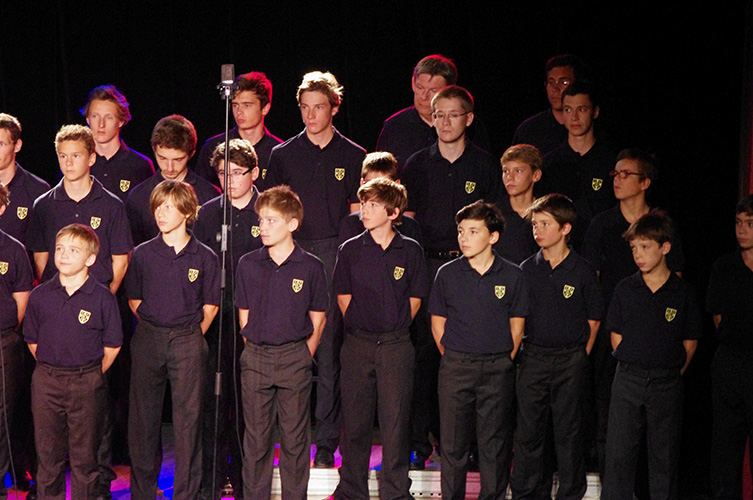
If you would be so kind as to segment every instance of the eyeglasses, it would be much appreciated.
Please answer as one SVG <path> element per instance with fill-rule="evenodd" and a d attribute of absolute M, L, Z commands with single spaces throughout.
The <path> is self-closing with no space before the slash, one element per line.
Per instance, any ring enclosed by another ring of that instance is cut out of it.
<path fill-rule="evenodd" d="M 237 171 L 239 170 L 228 172 L 228 177 L 239 178 L 251 172 L 251 171 L 252 170 L 248 169 L 244 171 Z M 225 172 L 224 170 L 219 170 L 218 173 L 218 177 L 220 178 L 224 178 Z"/>
<path fill-rule="evenodd" d="M 561 78 L 556 80 L 552 78 L 548 79 L 547 78 L 546 84 L 549 86 L 556 86 L 565 87 L 569 86 L 572 82 L 572 80 L 567 78 Z"/>
<path fill-rule="evenodd" d="M 441 122 L 446 118 L 453 122 L 458 120 L 462 117 L 468 114 L 468 112 L 459 113 L 455 112 L 449 113 L 433 113 L 434 120 Z"/>
<path fill-rule="evenodd" d="M 633 175 L 640 176 L 638 177 L 643 177 L 645 176 L 641 173 L 628 171 L 628 170 L 613 170 L 609 172 L 610 177 L 614 178 L 618 177 L 623 180 L 628 178 L 628 176 Z"/>

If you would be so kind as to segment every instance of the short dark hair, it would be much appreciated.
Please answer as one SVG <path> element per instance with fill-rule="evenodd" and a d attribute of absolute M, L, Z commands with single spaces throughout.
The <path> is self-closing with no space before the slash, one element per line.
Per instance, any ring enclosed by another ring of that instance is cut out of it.
<path fill-rule="evenodd" d="M 263 108 L 272 101 L 272 83 L 263 72 L 250 72 L 236 76 L 237 92 L 250 91 L 255 93 L 260 103 L 260 107 Z"/>
<path fill-rule="evenodd" d="M 416 80 L 420 74 L 427 74 L 431 76 L 439 76 L 443 78 L 448 86 L 457 84 L 457 68 L 455 64 L 451 59 L 439 54 L 432 54 L 421 59 L 415 67 L 413 73 L 413 79 Z"/>
<path fill-rule="evenodd" d="M 11 138 L 12 142 L 15 143 L 20 139 L 22 130 L 19 120 L 15 117 L 9 114 L 4 113 L 0 113 L 0 129 L 5 129 L 9 131 Z"/>
<path fill-rule="evenodd" d="M 529 165 L 531 168 L 532 172 L 534 172 L 541 169 L 543 162 L 543 158 L 539 150 L 535 146 L 528 144 L 518 144 L 510 147 L 504 152 L 500 160 L 501 166 L 510 161 L 515 161 Z"/>
<path fill-rule="evenodd" d="M 671 242 L 674 235 L 674 229 L 672 221 L 668 215 L 662 210 L 654 209 L 634 221 L 627 230 L 623 233 L 623 237 L 626 241 L 630 242 L 636 239 L 644 239 L 656 241 L 660 245 L 666 242 Z"/>
<path fill-rule="evenodd" d="M 61 228 L 56 235 L 55 241 L 57 242 L 61 237 L 68 237 L 81 240 L 85 250 L 91 255 L 97 256 L 100 248 L 100 241 L 95 231 L 89 226 L 77 223 L 74 223 Z"/>
<path fill-rule="evenodd" d="M 252 145 L 249 141 L 242 139 L 232 139 L 229 141 L 228 156 L 228 162 L 232 162 L 239 166 L 252 170 L 258 166 L 258 157 Z M 225 142 L 222 142 L 216 146 L 211 159 L 211 165 L 218 171 L 221 162 L 225 160 Z"/>
<path fill-rule="evenodd" d="M 298 219 L 298 228 L 300 228 L 303 221 L 303 206 L 298 195 L 287 185 L 278 185 L 262 192 L 255 203 L 254 208 L 257 214 L 264 208 L 269 208 L 278 212 L 284 216 L 287 220 Z"/>
<path fill-rule="evenodd" d="M 533 214 L 544 212 L 550 214 L 561 227 L 568 223 L 572 228 L 577 220 L 577 211 L 575 206 L 571 199 L 564 195 L 559 193 L 551 193 L 536 199 L 528 208 L 525 215 L 526 220 L 532 221 Z"/>
<path fill-rule="evenodd" d="M 461 102 L 462 107 L 466 113 L 471 113 L 474 109 L 474 101 L 472 96 L 468 90 L 462 87 L 455 85 L 451 85 L 443 88 L 434 95 L 431 101 L 432 110 L 434 110 L 437 102 L 441 99 L 447 99 L 458 98 Z"/>
<path fill-rule="evenodd" d="M 55 139 L 55 145 L 56 151 L 61 143 L 69 141 L 78 141 L 83 142 L 87 150 L 90 155 L 95 152 L 95 143 L 92 132 L 88 127 L 77 124 L 73 124 L 71 125 L 64 125 L 57 133 Z"/>
<path fill-rule="evenodd" d="M 640 174 L 643 177 L 653 181 L 656 174 L 657 157 L 653 154 L 637 148 L 627 148 L 619 152 L 616 161 L 618 162 L 624 159 L 632 160 L 636 162 Z"/>
<path fill-rule="evenodd" d="M 394 214 L 396 208 L 400 211 L 393 223 L 399 225 L 402 221 L 402 216 L 407 206 L 407 192 L 405 187 L 387 178 L 377 178 L 366 183 L 358 189 L 357 194 L 360 201 L 364 202 L 375 199 L 384 205 L 388 215 Z"/>
<path fill-rule="evenodd" d="M 546 62 L 544 79 L 546 80 L 551 70 L 556 67 L 569 67 L 573 68 L 575 80 L 585 81 L 589 80 L 584 63 L 578 56 L 571 54 L 563 54 L 559 55 L 555 55 Z"/>
<path fill-rule="evenodd" d="M 155 187 L 150 196 L 150 209 L 153 215 L 157 208 L 171 197 L 179 212 L 187 218 L 187 224 L 191 224 L 195 221 L 199 205 L 198 199 L 192 186 L 186 182 L 168 179 L 161 182 Z"/>
<path fill-rule="evenodd" d="M 576 80 L 576 81 L 565 89 L 562 93 L 562 99 L 563 103 L 566 96 L 570 96 L 573 97 L 580 94 L 584 94 L 588 96 L 594 109 L 599 106 L 599 97 L 594 85 L 589 82 Z"/>
<path fill-rule="evenodd" d="M 174 114 L 162 118 L 158 121 L 153 130 L 151 138 L 151 145 L 153 150 L 160 147 L 182 151 L 190 155 L 194 153 L 197 145 L 197 135 L 194 126 L 191 121 L 179 114 Z"/>
<path fill-rule="evenodd" d="M 493 204 L 484 202 L 482 199 L 477 201 L 460 209 L 455 216 L 455 220 L 456 224 L 460 224 L 464 220 L 468 219 L 473 220 L 483 220 L 490 233 L 497 232 L 501 236 L 504 231 L 505 225 L 504 218 L 498 208 Z"/>
<path fill-rule="evenodd" d="M 374 173 L 383 174 L 393 181 L 398 181 L 398 163 L 394 156 L 388 152 L 373 152 L 366 155 L 362 163 L 361 178 L 363 179 L 370 173 Z"/>
<path fill-rule="evenodd" d="M 99 100 L 112 102 L 116 105 L 118 112 L 118 119 L 122 121 L 124 126 L 131 121 L 131 114 L 129 108 L 129 104 L 126 98 L 115 86 L 110 84 L 97 87 L 89 92 L 86 103 L 79 111 L 85 118 L 88 117 L 89 111 L 91 104 L 94 100 Z"/>
<path fill-rule="evenodd" d="M 746 215 L 753 216 L 753 195 L 748 195 L 740 200 L 736 207 L 736 215 L 741 213 Z"/>

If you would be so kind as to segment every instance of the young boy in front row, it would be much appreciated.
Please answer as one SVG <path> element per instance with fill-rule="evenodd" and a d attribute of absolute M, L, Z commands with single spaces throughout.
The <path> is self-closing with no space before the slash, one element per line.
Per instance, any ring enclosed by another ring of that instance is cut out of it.
<path fill-rule="evenodd" d="M 220 294 L 219 262 L 215 253 L 186 231 L 186 226 L 194 221 L 198 205 L 196 194 L 190 184 L 174 180 L 165 180 L 156 186 L 150 197 L 150 206 L 160 234 L 138 246 L 134 251 L 125 282 L 129 305 L 139 321 L 131 342 L 132 356 L 128 437 L 131 456 L 131 498 L 135 500 L 154 500 L 161 463 L 157 460 L 160 437 L 162 408 L 166 384 L 170 382 L 175 433 L 175 455 L 174 498 L 199 499 L 202 451 L 201 438 L 202 404 L 207 352 L 204 336 L 219 308 Z"/>
<path fill-rule="evenodd" d="M 521 264 L 530 290 L 531 312 L 525 324 L 525 334 L 518 359 L 517 388 L 518 414 L 515 438 L 515 462 L 511 479 L 512 498 L 534 498 L 537 491 L 551 488 L 551 477 L 545 478 L 545 450 L 548 446 L 547 423 L 550 414 L 554 426 L 553 433 L 559 473 L 558 499 L 580 500 L 586 492 L 586 476 L 583 453 L 582 418 L 582 400 L 588 369 L 588 356 L 593 346 L 603 312 L 603 302 L 597 275 L 593 268 L 568 245 L 569 234 L 577 218 L 576 208 L 570 199 L 560 194 L 549 194 L 538 199 L 528 208 L 527 217 L 531 222 L 535 239 L 541 250 Z"/>
<path fill-rule="evenodd" d="M 495 206 L 480 200 L 461 209 L 456 215 L 458 244 L 464 256 L 444 264 L 438 271 L 429 301 L 432 330 L 438 349 L 442 355 L 438 387 L 442 442 L 442 466 L 441 481 L 442 497 L 448 499 L 464 499 L 467 463 L 474 424 L 477 434 L 481 480 L 480 498 L 504 498 L 510 470 L 509 436 L 514 417 L 515 371 L 513 361 L 523 337 L 525 318 L 529 313 L 529 298 L 524 276 L 520 268 L 498 256 L 492 249 L 504 229 L 503 217 Z"/>
<path fill-rule="evenodd" d="M 374 412 L 377 408 L 383 448 L 379 491 L 382 499 L 410 499 L 409 458 L 409 422 L 414 370 L 414 351 L 409 332 L 409 327 L 429 289 L 428 277 L 422 249 L 418 243 L 394 230 L 393 225 L 399 222 L 407 203 L 406 188 L 388 179 L 378 178 L 361 186 L 358 191 L 361 207 L 361 218 L 365 231 L 340 246 L 333 278 L 334 288 L 344 320 L 344 341 L 341 353 L 341 376 L 343 435 L 341 445 L 342 463 L 339 482 L 334 499 L 368 498 L 369 494 L 367 484 Z"/>
<path fill-rule="evenodd" d="M 602 497 L 606 500 L 632 500 L 639 448 L 644 432 L 647 437 L 650 498 L 677 499 L 677 482 L 682 416 L 682 375 L 693 357 L 701 331 L 700 313 L 692 287 L 681 279 L 667 267 L 666 256 L 671 247 L 672 225 L 670 218 L 660 211 L 652 211 L 634 221 L 624 235 L 630 246 L 639 271 L 620 282 L 615 289 L 606 320 L 606 329 L 611 332 L 613 352 L 618 364 L 612 387 L 609 415 Z"/>
<path fill-rule="evenodd" d="M 263 247 L 247 254 L 239 260 L 236 278 L 236 304 L 239 309 L 239 321 L 245 345 L 240 361 L 245 432 L 244 436 L 243 497 L 247 500 L 268 500 L 270 496 L 275 449 L 274 436 L 275 421 L 279 426 L 280 446 L 279 461 L 283 500 L 304 500 L 307 496 L 310 462 L 310 398 L 312 383 L 312 359 L 320 342 L 329 301 L 324 265 L 317 257 L 304 251 L 292 238 L 303 220 L 303 207 L 299 197 L 286 186 L 276 186 L 260 194 L 255 204 Z"/>
<path fill-rule="evenodd" d="M 89 276 L 89 269 L 97 258 L 100 241 L 92 228 L 79 224 L 71 224 L 61 229 L 56 236 L 54 250 L 54 263 L 58 273 L 31 292 L 24 324 L 24 337 L 37 361 L 32 380 L 32 406 L 38 462 L 36 482 L 39 499 L 66 499 L 65 468 L 66 453 L 70 457 L 72 498 L 92 499 L 97 497 L 98 470 L 96 456 L 106 399 L 106 386 L 103 374 L 112 364 L 120 349 L 122 341 L 122 329 L 116 299 L 107 287 Z"/>

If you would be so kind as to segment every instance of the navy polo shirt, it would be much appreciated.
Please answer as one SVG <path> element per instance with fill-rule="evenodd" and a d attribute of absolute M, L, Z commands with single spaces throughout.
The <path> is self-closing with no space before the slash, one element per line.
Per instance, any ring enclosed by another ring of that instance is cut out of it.
<path fill-rule="evenodd" d="M 566 258 L 553 269 L 548 261 L 544 258 L 542 250 L 522 263 L 521 267 L 525 274 L 530 296 L 531 313 L 525 323 L 525 343 L 546 347 L 562 347 L 580 343 L 585 344 L 590 336 L 589 320 L 602 320 L 604 306 L 598 279 L 595 271 L 588 262 L 571 249 Z"/>
<path fill-rule="evenodd" d="M 717 330 L 717 335 L 721 344 L 734 349 L 744 351 L 753 351 L 753 271 L 745 265 L 740 250 L 721 257 L 714 263 L 710 277 L 706 299 L 707 311 L 714 315 L 721 315 L 721 322 Z"/>
<path fill-rule="evenodd" d="M 256 345 L 281 345 L 306 339 L 314 330 L 308 311 L 326 311 L 329 303 L 329 299 L 323 263 L 318 258 L 302 249 L 296 244 L 290 256 L 279 266 L 272 260 L 266 247 L 247 254 L 240 259 L 236 276 L 236 307 L 249 310 L 248 324 L 240 332 L 246 339 Z"/>
<path fill-rule="evenodd" d="M 18 324 L 18 310 L 16 302 L 12 295 L 14 293 L 30 291 L 33 287 L 33 274 L 28 254 L 24 246 L 16 239 L 0 230 L 0 331 L 15 328 Z"/>
<path fill-rule="evenodd" d="M 101 360 L 104 354 L 104 347 L 119 347 L 122 343 L 122 332 L 121 321 L 116 299 L 107 287 L 89 277 L 79 289 L 69 296 L 64 286 L 61 285 L 59 275 L 55 274 L 51 279 L 38 287 L 31 292 L 24 322 L 24 340 L 30 344 L 37 344 L 36 358 L 38 362 L 60 367 L 79 367 L 89 365 Z"/>
<path fill-rule="evenodd" d="M 686 354 L 683 344 L 684 340 L 698 339 L 702 333 L 700 313 L 695 293 L 690 285 L 671 272 L 666 283 L 653 294 L 646 285 L 639 271 L 620 282 L 615 290 L 608 312 L 605 326 L 607 331 L 622 335 L 622 340 L 617 349 L 613 351 L 613 356 L 619 361 L 649 368 L 681 368 L 686 360 Z"/>
<path fill-rule="evenodd" d="M 568 131 L 563 124 L 560 124 L 555 118 L 551 108 L 549 108 L 525 120 L 517 127 L 512 141 L 512 145 L 521 144 L 529 144 L 538 148 L 542 155 L 545 155 L 559 146 L 568 139 Z"/>
<path fill-rule="evenodd" d="M 340 221 L 350 213 L 350 203 L 359 203 L 357 194 L 365 150 L 342 135 L 333 126 L 334 136 L 323 149 L 308 140 L 305 129 L 299 134 L 273 149 L 270 158 L 265 186 L 270 187 L 283 184 L 288 185 L 301 199 L 304 209 L 304 219 L 296 237 L 305 240 L 316 240 L 337 237 Z"/>
<path fill-rule="evenodd" d="M 230 243 L 228 247 L 227 290 L 233 290 L 232 280 L 239 260 L 244 255 L 263 246 L 260 236 L 259 219 L 254 209 L 254 205 L 258 197 L 258 192 L 254 186 L 254 192 L 251 200 L 244 208 L 238 209 L 231 205 L 228 223 L 230 227 L 229 235 Z M 221 233 L 223 218 L 223 196 L 221 195 L 204 204 L 201 208 L 193 228 L 193 233 L 196 238 L 214 251 L 221 258 L 221 243 L 216 236 Z"/>
<path fill-rule="evenodd" d="M 502 171 L 493 157 L 468 140 L 463 154 L 452 164 L 441 155 L 437 142 L 411 156 L 406 165 L 401 179 L 408 192 L 408 211 L 415 212 L 415 218 L 420 224 L 425 243 L 425 249 L 433 251 L 443 251 L 458 250 L 455 215 L 461 208 L 480 199 L 495 201 Z"/>
<path fill-rule="evenodd" d="M 399 163 L 399 173 L 402 171 L 409 157 L 413 154 L 432 145 L 437 140 L 436 129 L 423 120 L 413 105 L 396 113 L 385 120 L 376 147 L 376 151 L 386 151 L 392 153 Z M 485 151 L 491 151 L 488 133 L 481 120 L 476 117 L 466 132 L 466 136 Z"/>
<path fill-rule="evenodd" d="M 49 252 L 49 257 L 42 276 L 42 281 L 48 280 L 57 272 L 54 264 L 55 240 L 58 231 L 69 224 L 76 223 L 88 225 L 95 230 L 100 242 L 100 249 L 96 260 L 89 270 L 89 275 L 100 283 L 109 284 L 113 279 L 112 255 L 126 255 L 134 248 L 123 203 L 113 194 L 106 190 L 96 178 L 92 178 L 92 185 L 89 194 L 77 202 L 71 199 L 66 192 L 63 179 L 47 193 L 35 200 L 27 243 L 28 249 L 33 252 Z"/>
<path fill-rule="evenodd" d="M 348 240 L 360 234 L 365 230 L 361 218 L 360 209 L 358 212 L 352 213 L 345 217 L 340 224 L 339 235 L 338 239 L 341 244 Z M 423 240 L 418 222 L 411 217 L 404 214 L 401 218 L 401 224 L 397 225 L 393 225 L 393 229 L 399 232 L 404 236 L 416 240 L 423 247 Z"/>
<path fill-rule="evenodd" d="M 516 264 L 520 264 L 525 260 L 539 251 L 539 247 L 534 238 L 531 223 L 520 215 L 511 207 L 509 199 L 503 185 L 500 185 L 500 192 L 505 191 L 503 195 L 498 196 L 498 200 L 496 204 L 503 216 L 505 224 L 504 231 L 500 236 L 493 248 L 502 257 Z"/>
<path fill-rule="evenodd" d="M 137 310 L 139 318 L 155 326 L 169 328 L 187 328 L 201 322 L 204 318 L 203 305 L 220 305 L 220 282 L 219 261 L 214 252 L 192 236 L 186 246 L 177 255 L 173 247 L 166 244 L 159 235 L 135 248 L 125 279 L 125 290 L 129 300 L 142 300 Z"/>
<path fill-rule="evenodd" d="M 126 208 L 134 243 L 137 245 L 153 238 L 161 233 L 150 208 L 150 199 L 153 189 L 161 182 L 165 180 L 160 171 L 133 189 L 126 203 Z M 183 181 L 193 186 L 200 205 L 207 202 L 221 193 L 219 189 L 197 175 L 194 171 L 189 169 Z"/>
<path fill-rule="evenodd" d="M 605 300 L 608 304 L 618 282 L 639 270 L 635 264 L 629 244 L 622 236 L 630 225 L 624 217 L 618 205 L 597 215 L 591 222 L 586 233 L 581 253 L 599 272 L 599 276 Z M 668 267 L 675 272 L 684 270 L 685 260 L 681 239 L 675 230 L 670 252 L 666 255 L 666 262 Z"/>
<path fill-rule="evenodd" d="M 340 246 L 333 276 L 333 290 L 338 295 L 352 295 L 352 299 L 344 315 L 344 323 L 347 330 L 361 330 L 377 334 L 406 329 L 410 326 L 412 320 L 411 315 L 410 298 L 425 298 L 429 292 L 429 281 L 422 249 L 415 240 L 404 237 L 397 231 L 386 249 L 377 244 L 368 230 L 364 230 L 359 236 L 350 239 Z"/>
<path fill-rule="evenodd" d="M 510 318 L 529 316 L 529 297 L 523 273 L 519 267 L 501 258 L 495 252 L 495 259 L 489 270 L 482 276 L 473 268 L 464 256 L 447 263 L 440 268 L 431 291 L 429 306 L 429 314 L 446 318 L 445 330 L 441 345 L 457 352 L 488 354 L 508 352 L 514 348 L 510 327 Z"/>
<path fill-rule="evenodd" d="M 30 224 L 33 205 L 35 200 L 50 189 L 49 184 L 35 175 L 23 169 L 17 162 L 16 170 L 13 178 L 7 186 L 10 193 L 9 198 L 10 203 L 6 208 L 5 212 L 0 217 L 0 229 L 10 235 L 19 240 L 22 244 L 26 244 L 26 237 L 28 225 Z"/>
<path fill-rule="evenodd" d="M 96 162 L 90 169 L 91 175 L 98 179 L 107 190 L 114 194 L 125 204 L 130 190 L 153 175 L 155 171 L 151 160 L 145 156 L 127 147 L 124 141 L 120 138 L 120 149 L 108 160 L 105 156 L 97 154 Z"/>
<path fill-rule="evenodd" d="M 195 170 L 198 175 L 215 185 L 220 186 L 216 170 L 211 166 L 211 159 L 217 145 L 225 141 L 225 134 L 223 133 L 212 137 L 207 140 L 202 147 L 195 166 Z M 281 143 L 283 141 L 272 134 L 265 128 L 265 132 L 261 139 L 253 146 L 258 158 L 259 176 L 257 180 L 257 185 L 261 186 L 265 177 L 272 148 Z M 229 139 L 241 139 L 237 126 L 229 130 Z"/>

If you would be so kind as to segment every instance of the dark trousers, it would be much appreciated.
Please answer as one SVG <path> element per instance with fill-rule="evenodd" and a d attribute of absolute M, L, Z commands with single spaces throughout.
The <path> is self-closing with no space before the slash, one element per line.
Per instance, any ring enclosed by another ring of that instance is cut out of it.
<path fill-rule="evenodd" d="M 441 362 L 439 373 L 439 402 L 442 439 L 442 464 L 441 479 L 442 499 L 461 500 L 465 499 L 467 464 L 475 421 L 480 474 L 480 500 L 504 499 L 509 478 L 511 461 L 509 441 L 513 418 L 515 383 L 515 367 L 508 353 L 494 354 L 468 354 L 446 350 Z"/>
<path fill-rule="evenodd" d="M 713 499 L 742 499 L 742 474 L 746 441 L 750 438 L 753 443 L 753 353 L 733 349 L 720 343 L 711 366 L 713 415 L 711 462 L 711 480 Z"/>
<path fill-rule="evenodd" d="M 603 479 L 602 498 L 606 500 L 632 500 L 641 439 L 645 432 L 647 443 L 650 496 L 652 500 L 677 499 L 677 480 L 682 417 L 682 381 L 679 368 L 665 369 L 648 369 L 619 362 L 612 389 L 607 439 L 605 473 Z"/>
<path fill-rule="evenodd" d="M 38 498 L 42 500 L 64 500 L 66 496 L 65 467 L 66 451 L 70 459 L 71 477 L 71 497 L 84 500 L 94 499 L 98 496 L 97 489 L 98 474 L 96 452 L 100 439 L 102 416 L 105 406 L 105 383 L 100 362 L 81 368 L 61 368 L 38 363 L 32 377 L 32 407 L 35 430 L 35 441 L 38 454 L 38 467 L 36 479 Z"/>
<path fill-rule="evenodd" d="M 414 350 L 407 330 L 375 335 L 347 332 L 341 353 L 342 373 L 342 394 L 343 438 L 341 446 L 342 462 L 340 469 L 340 481 L 334 496 L 337 500 L 369 499 L 368 480 L 374 410 L 377 409 L 382 443 L 382 463 L 379 487 L 380 499 L 411 499 L 410 493 L 408 432 L 414 364 Z"/>
<path fill-rule="evenodd" d="M 550 498 L 547 489 L 551 487 L 551 477 L 545 477 L 545 455 L 548 417 L 551 413 L 554 441 L 559 473 L 558 499 L 581 499 L 586 492 L 586 480 L 581 429 L 583 390 L 588 367 L 588 361 L 584 344 L 566 348 L 548 348 L 525 344 L 520 351 L 516 386 L 518 408 L 517 429 L 515 435 L 515 462 L 511 479 L 511 486 L 514 498 L 525 499 L 541 498 L 538 492 L 547 491 L 545 498 Z"/>
<path fill-rule="evenodd" d="M 20 388 L 19 382 L 22 377 L 23 363 L 23 351 L 26 347 L 17 332 L 11 329 L 1 332 L 1 348 L 0 369 L 2 370 L 0 382 L 0 396 L 2 403 L 0 407 L 0 479 L 0 497 L 4 498 L 6 491 L 4 483 L 4 478 L 10 464 L 10 456 L 8 446 L 8 431 L 5 426 L 7 420 L 8 426 L 12 425 L 18 393 Z"/>
<path fill-rule="evenodd" d="M 169 380 L 172 394 L 173 421 L 175 436 L 175 455 L 174 500 L 194 500 L 198 498 L 201 478 L 201 441 L 200 437 L 207 351 L 207 347 L 198 324 L 190 328 L 178 329 L 160 328 L 140 320 L 131 343 L 132 363 L 129 417 L 129 444 L 132 465 L 131 478 L 131 499 L 136 500 L 153 500 L 156 495 L 160 465 L 158 461 L 163 403 L 166 385 Z"/>
<path fill-rule="evenodd" d="M 331 300 L 326 313 L 326 322 L 315 357 L 317 369 L 316 400 L 315 416 L 316 424 L 314 440 L 318 448 L 327 448 L 334 452 L 339 445 L 342 422 L 341 415 L 340 374 L 340 352 L 343 340 L 342 321 L 342 315 L 337 306 L 332 286 L 332 275 L 336 260 L 338 245 L 337 237 L 318 240 L 295 240 L 303 249 L 317 256 L 324 263 L 328 289 Z"/>
<path fill-rule="evenodd" d="M 266 500 L 270 498 L 275 447 L 274 438 L 275 421 L 278 421 L 280 442 L 279 463 L 283 500 L 306 500 L 310 466 L 310 425 L 309 410 L 312 380 L 312 359 L 306 341 L 300 341 L 280 346 L 261 346 L 247 342 L 241 357 L 241 369 L 243 408 L 245 421 L 243 478 L 245 500 Z"/>
<path fill-rule="evenodd" d="M 27 475 L 32 477 L 36 474 L 37 466 L 37 459 L 34 432 L 33 418 L 15 418 L 10 424 L 10 428 L 12 455 L 11 459 L 19 478 Z M 14 372 L 13 378 L 16 385 L 17 395 L 14 411 L 16 415 L 32 416 L 31 401 L 31 379 L 36 366 L 36 360 L 26 345 L 22 343 L 21 365 L 18 371 Z M 18 333 L 22 334 L 23 325 Z"/>

